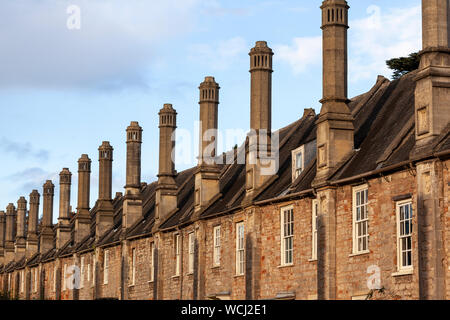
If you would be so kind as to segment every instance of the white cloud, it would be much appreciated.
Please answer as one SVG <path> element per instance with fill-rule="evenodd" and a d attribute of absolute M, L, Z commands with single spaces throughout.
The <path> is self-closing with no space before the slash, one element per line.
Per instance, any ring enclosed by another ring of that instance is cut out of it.
<path fill-rule="evenodd" d="M 238 59 L 243 56 L 241 54 L 249 50 L 246 41 L 241 37 L 233 37 L 233 38 L 217 42 L 214 44 L 200 44 L 192 45 L 189 49 L 189 59 L 205 65 L 214 70 L 225 70 Z"/>
<path fill-rule="evenodd" d="M 349 81 L 356 82 L 361 80 L 374 79 L 379 74 L 390 75 L 391 71 L 386 67 L 385 61 L 394 57 L 405 56 L 420 49 L 421 45 L 421 5 L 410 8 L 395 8 L 383 10 L 379 7 L 372 5 L 367 8 L 367 17 L 350 21 L 349 38 Z M 294 74 L 303 73 L 316 66 L 320 66 L 322 59 L 322 36 L 316 37 L 298 37 L 293 39 L 291 45 L 281 45 L 275 46 L 275 52 L 278 59 L 291 67 Z"/>
<path fill-rule="evenodd" d="M 294 38 L 291 45 L 281 45 L 275 46 L 275 52 L 277 57 L 280 61 L 288 63 L 292 67 L 292 71 L 296 74 L 304 72 L 309 68 L 314 65 L 318 65 L 321 61 L 322 39 L 319 35 L 318 37 L 304 37 Z"/>
<path fill-rule="evenodd" d="M 379 74 L 389 75 L 391 72 L 386 66 L 385 61 L 391 58 L 402 56 L 406 56 L 411 53 L 420 50 L 421 46 L 421 5 L 410 8 L 396 8 L 384 10 L 377 6 L 372 5 L 367 8 L 368 16 L 364 18 L 350 21 L 349 56 L 349 81 L 354 82 L 361 80 L 374 78 Z"/>
<path fill-rule="evenodd" d="M 2 1 L 0 5 L 0 20 L 4 27 L 0 29 L 0 39 L 2 39 L 0 82 L 1 87 L 102 87 L 145 86 L 144 72 L 157 52 L 159 44 L 168 38 L 178 36 L 190 31 L 193 26 L 193 17 L 197 14 L 195 10 L 201 0 L 177 0 L 155 1 L 131 0 L 121 1 L 83 0 L 46 0 L 36 1 L 17 0 L 13 1 Z M 68 6 L 74 4 L 80 7 L 81 26 L 79 30 L 68 30 L 66 21 L 70 16 L 67 12 Z"/>

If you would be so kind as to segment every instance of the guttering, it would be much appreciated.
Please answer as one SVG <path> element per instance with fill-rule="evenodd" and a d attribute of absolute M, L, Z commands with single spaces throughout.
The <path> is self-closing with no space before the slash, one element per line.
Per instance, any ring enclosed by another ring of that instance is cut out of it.
<path fill-rule="evenodd" d="M 450 155 L 450 150 L 446 150 L 448 151 L 443 151 L 436 153 L 434 153 L 435 156 L 439 158 L 442 157 L 449 155 Z"/>
<path fill-rule="evenodd" d="M 296 197 L 300 197 L 307 194 L 312 193 L 313 193 L 313 189 L 308 189 L 302 191 L 286 195 L 281 197 L 275 198 L 270 199 L 257 202 L 253 203 L 256 205 L 270 204 L 283 201 L 284 200 L 291 200 L 291 199 Z"/>
<path fill-rule="evenodd" d="M 342 179 L 334 181 L 328 181 L 329 185 L 338 185 L 343 184 L 364 178 L 384 172 L 394 170 L 403 167 L 409 166 L 415 162 L 411 160 L 407 160 L 394 165 L 389 166 L 374 170 L 361 174 L 347 178 Z"/>

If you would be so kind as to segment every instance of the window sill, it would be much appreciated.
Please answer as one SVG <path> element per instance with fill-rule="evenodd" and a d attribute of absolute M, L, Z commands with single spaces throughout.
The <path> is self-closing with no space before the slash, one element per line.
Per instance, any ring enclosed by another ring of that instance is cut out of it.
<path fill-rule="evenodd" d="M 175 275 L 171 277 L 172 279 L 177 280 L 180 278 L 180 275 Z"/>
<path fill-rule="evenodd" d="M 307 262 L 316 262 L 317 260 L 317 258 L 312 258 L 307 260 L 309 261 Z"/>
<path fill-rule="evenodd" d="M 154 280 L 150 280 L 148 281 L 146 282 L 150 284 L 154 283 Z"/>
<path fill-rule="evenodd" d="M 132 284 L 128 285 L 128 288 L 131 288 L 135 286 L 135 284 Z"/>
<path fill-rule="evenodd" d="M 195 273 L 192 272 L 190 272 L 185 275 L 187 276 L 191 276 Z"/>
<path fill-rule="evenodd" d="M 220 269 L 221 269 L 221 266 L 220 265 L 216 265 L 216 266 L 211 267 L 211 269 L 217 269 L 215 270 Z"/>
<path fill-rule="evenodd" d="M 293 267 L 294 266 L 293 262 L 292 264 L 288 264 L 282 265 L 277 266 L 277 268 L 284 268 Z"/>
<path fill-rule="evenodd" d="M 366 251 L 359 252 L 357 253 L 353 253 L 348 256 L 350 257 L 359 256 L 363 255 L 370 254 L 370 250 L 366 250 Z"/>
<path fill-rule="evenodd" d="M 404 270 L 401 270 L 397 272 L 391 274 L 391 276 L 396 277 L 398 276 L 411 275 L 413 274 L 413 269 L 408 269 Z"/>
<path fill-rule="evenodd" d="M 232 277 L 237 278 L 243 277 L 246 275 L 244 274 L 238 274 L 240 275 L 235 275 Z"/>

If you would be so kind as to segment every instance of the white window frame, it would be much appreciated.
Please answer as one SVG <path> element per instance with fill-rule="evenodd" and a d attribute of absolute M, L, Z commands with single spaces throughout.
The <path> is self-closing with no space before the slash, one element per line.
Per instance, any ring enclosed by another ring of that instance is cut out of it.
<path fill-rule="evenodd" d="M 106 285 L 108 284 L 109 280 L 109 250 L 105 250 L 104 253 L 104 258 L 103 265 L 104 269 L 103 276 L 104 274 L 103 280 L 103 284 Z"/>
<path fill-rule="evenodd" d="M 353 217 L 352 221 L 353 247 L 353 254 L 362 254 L 370 252 L 369 247 L 369 216 L 368 185 L 367 184 L 359 186 L 353 188 L 353 200 L 352 205 Z M 368 202 L 360 203 L 358 205 L 358 194 L 362 193 L 368 197 L 363 200 Z M 360 207 L 364 213 L 365 210 L 365 217 L 358 219 L 358 212 L 361 212 Z M 362 231 L 360 235 L 358 229 L 364 230 L 365 227 L 366 234 Z M 359 243 L 361 243 L 361 248 L 359 248 Z M 364 244 L 366 248 L 364 250 Z"/>
<path fill-rule="evenodd" d="M 406 200 L 396 202 L 396 210 L 397 232 L 397 263 L 398 271 L 413 271 L 413 263 L 412 240 L 412 234 L 413 218 L 414 212 L 412 206 L 412 202 L 411 198 Z M 409 206 L 410 211 L 410 215 L 408 219 L 404 219 L 403 221 L 409 220 L 410 224 L 409 225 L 409 234 L 401 235 L 401 225 L 400 208 Z M 411 265 L 404 265 L 403 256 L 403 252 L 410 252 L 411 258 Z M 404 249 L 402 244 L 402 240 L 408 238 L 410 239 L 409 243 L 410 247 L 405 250 Z"/>
<path fill-rule="evenodd" d="M 175 261 L 175 276 L 179 276 L 180 275 L 181 257 L 181 236 L 180 234 L 176 234 L 174 237 L 174 241 Z"/>
<path fill-rule="evenodd" d="M 221 226 L 215 226 L 213 230 L 213 264 L 215 267 L 220 266 L 221 262 Z"/>
<path fill-rule="evenodd" d="M 296 180 L 298 177 L 303 171 L 305 167 L 305 147 L 303 144 L 302 146 L 296 149 L 291 152 L 292 166 L 292 181 Z M 297 156 L 298 154 L 302 154 L 302 162 L 300 168 L 297 168 Z"/>
<path fill-rule="evenodd" d="M 318 236 L 318 232 L 317 223 L 318 218 L 319 204 L 318 199 L 313 199 L 312 202 L 312 251 L 311 260 L 317 260 Z"/>
<path fill-rule="evenodd" d="M 245 227 L 244 222 L 240 222 L 236 224 L 236 275 L 240 276 L 245 274 Z"/>
<path fill-rule="evenodd" d="M 154 266 L 155 259 L 154 254 L 155 256 L 155 243 L 153 242 L 151 242 L 150 247 L 150 277 L 149 281 L 152 282 L 154 281 L 155 269 L 155 264 Z"/>
<path fill-rule="evenodd" d="M 135 285 L 136 275 L 136 269 L 137 253 L 136 248 L 132 248 L 131 261 L 131 281 L 130 285 L 133 286 Z"/>
<path fill-rule="evenodd" d="M 280 220 L 281 258 L 281 266 L 290 266 L 294 264 L 294 256 L 293 258 L 294 252 L 294 209 L 292 205 L 284 207 L 280 209 Z M 290 214 L 289 220 L 291 221 L 286 221 L 286 214 Z M 291 248 L 287 248 L 287 244 L 289 241 L 291 245 Z"/>
<path fill-rule="evenodd" d="M 188 252 L 189 253 L 188 260 L 188 274 L 192 274 L 194 271 L 194 261 L 195 243 L 195 234 L 196 233 L 192 232 L 188 234 L 188 247 L 189 245 Z"/>
<path fill-rule="evenodd" d="M 84 288 L 84 281 L 85 265 L 85 261 L 84 257 L 81 257 L 80 262 L 80 288 Z"/>
<path fill-rule="evenodd" d="M 11 273 L 8 273 L 8 291 L 11 291 Z"/>

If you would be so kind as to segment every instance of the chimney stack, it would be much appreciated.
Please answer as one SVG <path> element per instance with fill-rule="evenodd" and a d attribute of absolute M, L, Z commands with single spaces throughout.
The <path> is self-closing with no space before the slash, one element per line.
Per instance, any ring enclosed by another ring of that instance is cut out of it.
<path fill-rule="evenodd" d="M 317 172 L 314 184 L 317 185 L 323 184 L 333 170 L 354 148 L 354 132 L 353 119 L 348 106 L 349 100 L 347 97 L 347 80 L 348 72 L 347 62 L 348 58 L 347 47 L 348 13 L 349 6 L 345 0 L 325 0 L 321 6 L 322 14 L 323 45 L 323 95 L 321 112 L 317 121 Z"/>
<path fill-rule="evenodd" d="M 16 211 L 14 206 L 11 202 L 7 207 L 6 216 L 6 220 L 5 243 L 5 263 L 8 263 L 14 260 L 15 256 L 15 242 L 14 244 L 16 233 Z"/>
<path fill-rule="evenodd" d="M 30 195 L 30 208 L 28 221 L 28 225 L 26 245 L 26 257 L 29 258 L 33 256 L 38 250 L 38 221 L 39 213 L 40 195 L 37 190 L 33 190 Z"/>
<path fill-rule="evenodd" d="M 126 131 L 127 135 L 127 156 L 126 177 L 125 196 L 124 196 L 122 225 L 125 230 L 132 226 L 138 219 L 142 217 L 142 201 L 140 193 L 141 187 L 141 158 L 142 130 L 138 122 L 133 121 L 127 129 Z"/>
<path fill-rule="evenodd" d="M 113 227 L 113 216 L 114 212 L 111 195 L 112 191 L 112 172 L 113 152 L 113 148 L 108 141 L 103 141 L 99 149 L 99 199 L 97 202 L 96 225 L 96 240 L 99 240 L 109 228 Z"/>
<path fill-rule="evenodd" d="M 72 175 L 68 168 L 63 168 L 60 174 L 60 193 L 59 214 L 58 223 L 56 229 L 56 247 L 59 251 L 69 240 L 71 235 L 70 222 L 70 204 L 71 182 L 71 177 Z"/>
<path fill-rule="evenodd" d="M 39 249 L 41 254 L 44 254 L 53 248 L 53 240 L 54 236 L 53 225 L 53 209 L 54 191 L 55 187 L 51 180 L 47 180 L 43 187 L 43 216 L 41 224 L 40 243 Z"/>
<path fill-rule="evenodd" d="M 171 104 L 164 104 L 163 108 L 158 112 L 159 118 L 160 139 L 159 146 L 159 163 L 158 184 L 156 190 L 155 219 L 156 221 L 155 228 L 172 212 L 177 208 L 177 186 L 175 182 L 176 171 L 175 170 L 175 136 L 177 112 L 176 111 Z"/>
<path fill-rule="evenodd" d="M 81 242 L 85 237 L 89 235 L 90 231 L 90 183 L 91 165 L 91 161 L 87 154 L 83 154 L 78 161 L 78 199 L 77 212 L 75 218 L 75 243 Z"/>
<path fill-rule="evenodd" d="M 25 230 L 26 224 L 27 202 L 24 197 L 20 197 L 18 201 L 17 214 L 17 229 L 15 247 L 15 258 L 17 262 L 25 255 L 26 243 L 26 235 Z"/>
<path fill-rule="evenodd" d="M 266 41 L 257 41 L 254 48 L 252 48 L 249 54 L 250 58 L 251 88 L 251 114 L 250 127 L 251 131 L 248 138 L 248 147 L 246 157 L 246 202 L 250 201 L 260 188 L 271 176 L 263 172 L 264 167 L 270 167 L 271 152 L 271 118 L 272 96 L 272 70 L 273 51 L 268 46 Z"/>
<path fill-rule="evenodd" d="M 419 71 L 416 76 L 415 102 L 416 146 L 412 154 L 413 158 L 417 158 L 426 153 L 430 153 L 432 146 L 431 141 L 440 134 L 450 120 L 450 30 L 449 26 L 450 14 L 450 5 L 448 0 L 422 0 L 422 23 L 423 49 L 420 53 L 420 64 Z"/>
<path fill-rule="evenodd" d="M 449 0 L 422 0 L 422 23 L 423 49 L 420 53 L 420 64 L 419 69 L 415 76 L 416 85 L 415 90 L 415 146 L 410 155 L 410 160 L 427 159 L 415 162 L 416 180 L 415 212 L 417 219 L 418 248 L 417 252 L 419 264 L 418 268 L 418 287 L 419 299 L 442 300 L 446 298 L 445 280 L 446 276 L 446 266 L 441 262 L 445 260 L 446 254 L 442 239 L 442 231 L 445 227 L 445 222 L 441 220 L 443 192 L 442 185 L 436 182 L 442 175 L 442 166 L 438 165 L 440 161 L 436 159 L 430 159 L 436 139 L 441 135 L 450 121 L 450 34 L 449 25 L 450 13 Z"/>
<path fill-rule="evenodd" d="M 4 262 L 4 257 L 5 239 L 6 217 L 4 211 L 0 211 L 0 264 L 3 264 Z"/>
<path fill-rule="evenodd" d="M 194 199 L 195 213 L 198 214 L 206 207 L 213 197 L 220 193 L 219 184 L 219 180 L 220 170 L 216 164 L 217 146 L 217 141 L 219 92 L 220 88 L 218 83 L 216 83 L 214 77 L 208 76 L 204 80 L 199 87 L 200 95 L 200 99 L 199 103 L 200 107 L 200 126 L 198 166 L 195 175 L 195 197 Z"/>

